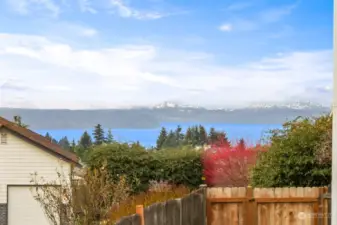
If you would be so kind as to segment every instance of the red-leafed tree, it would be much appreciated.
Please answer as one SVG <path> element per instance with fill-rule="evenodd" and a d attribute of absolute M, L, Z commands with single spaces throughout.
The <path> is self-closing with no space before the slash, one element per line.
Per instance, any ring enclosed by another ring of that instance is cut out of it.
<path fill-rule="evenodd" d="M 212 186 L 235 187 L 243 187 L 249 184 L 249 171 L 251 167 L 255 165 L 257 157 L 258 152 L 266 149 L 259 145 L 255 146 L 248 147 L 244 141 L 245 140 L 240 140 L 236 145 L 231 147 L 227 142 L 214 144 L 204 151 L 203 158 L 204 175 L 207 185 Z"/>

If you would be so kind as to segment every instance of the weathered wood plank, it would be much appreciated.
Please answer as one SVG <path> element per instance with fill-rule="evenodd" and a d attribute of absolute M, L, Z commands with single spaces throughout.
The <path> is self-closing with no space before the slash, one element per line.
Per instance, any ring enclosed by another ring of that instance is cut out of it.
<path fill-rule="evenodd" d="M 164 215 L 165 216 L 164 212 L 165 210 L 165 203 L 157 203 L 145 208 L 144 211 L 144 217 L 145 225 L 155 225 L 164 224 L 165 219 Z"/>
<path fill-rule="evenodd" d="M 192 220 L 193 208 L 193 199 L 190 194 L 189 196 L 183 197 L 181 202 L 182 204 L 182 224 L 187 225 L 193 225 Z"/>
<path fill-rule="evenodd" d="M 164 212 L 165 216 L 165 225 L 182 225 L 181 220 L 181 200 L 179 199 L 175 199 L 177 200 L 171 200 L 165 203 L 165 210 Z"/>

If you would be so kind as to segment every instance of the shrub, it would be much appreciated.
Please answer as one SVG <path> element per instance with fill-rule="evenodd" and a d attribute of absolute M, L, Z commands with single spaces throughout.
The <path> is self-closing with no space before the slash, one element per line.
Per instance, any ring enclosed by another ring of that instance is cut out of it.
<path fill-rule="evenodd" d="M 321 186 L 330 184 L 331 174 L 331 162 L 329 158 L 321 154 L 322 148 L 322 143 L 329 145 L 330 143 L 326 144 L 327 136 L 331 130 L 332 124 L 332 117 L 325 115 L 317 118 L 297 118 L 296 120 L 290 121 L 284 124 L 282 129 L 278 129 L 271 131 L 270 147 L 269 151 L 261 155 L 252 173 L 252 185 L 259 187 L 273 187 L 296 186 Z M 326 152 L 330 151 L 328 147 L 322 151 Z M 328 163 L 321 163 L 325 160 Z"/>
<path fill-rule="evenodd" d="M 322 140 L 319 144 L 318 142 L 318 147 L 315 158 L 320 165 L 331 166 L 332 160 L 332 125 L 327 127 L 327 131 L 322 134 Z M 328 122 L 331 123 L 331 121 Z"/>
<path fill-rule="evenodd" d="M 183 185 L 190 187 L 198 187 L 202 182 L 202 167 L 200 159 L 200 151 L 190 150 L 191 149 L 180 150 L 182 149 L 172 150 L 147 151 L 140 147 L 115 143 L 110 145 L 95 147 L 89 157 L 88 165 L 93 168 L 98 168 L 106 163 L 109 172 L 113 180 L 118 179 L 118 176 L 124 174 L 127 178 L 128 184 L 132 187 L 133 193 L 138 193 L 147 191 L 151 180 L 158 181 L 165 180 L 170 184 Z"/>
<path fill-rule="evenodd" d="M 132 145 L 115 143 L 108 145 L 103 145 L 94 147 L 88 158 L 87 162 L 89 167 L 94 168 L 99 168 L 103 165 L 105 165 L 111 177 L 114 181 L 118 180 L 120 175 L 125 175 L 128 183 L 132 189 L 133 192 L 135 193 L 144 191 L 148 189 L 149 180 L 155 180 L 155 174 L 152 170 L 156 171 L 157 167 L 156 163 L 151 156 L 151 154 L 141 147 L 137 145 Z"/>
<path fill-rule="evenodd" d="M 233 147 L 227 144 L 213 145 L 204 151 L 203 157 L 204 175 L 208 186 L 242 187 L 249 185 L 249 171 L 251 167 L 255 165 L 258 152 L 263 148 L 259 149 L 258 146 L 250 147 L 247 146 L 242 139 Z"/>
<path fill-rule="evenodd" d="M 183 150 L 179 149 L 172 150 L 162 150 L 158 151 L 153 154 L 154 159 L 159 163 L 157 178 L 156 180 L 163 180 L 167 181 L 172 184 L 179 185 L 183 185 L 192 188 L 197 188 L 202 182 L 202 167 L 201 156 L 202 150 L 196 150 L 187 149 Z"/>
<path fill-rule="evenodd" d="M 90 170 L 86 171 L 82 179 L 76 180 L 62 173 L 58 173 L 58 179 L 50 182 L 47 182 L 36 174 L 33 175 L 32 183 L 35 185 L 32 189 L 34 197 L 41 205 L 50 223 L 54 225 L 64 224 L 71 225 L 98 225 L 103 220 L 109 220 L 109 213 L 112 205 L 113 205 L 126 200 L 129 196 L 129 189 L 125 180 L 125 177 L 121 176 L 117 182 L 111 182 L 105 168 Z"/>

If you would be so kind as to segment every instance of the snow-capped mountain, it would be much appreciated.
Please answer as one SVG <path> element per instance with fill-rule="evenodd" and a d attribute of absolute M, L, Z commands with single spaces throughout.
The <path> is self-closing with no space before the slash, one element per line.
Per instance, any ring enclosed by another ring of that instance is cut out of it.
<path fill-rule="evenodd" d="M 154 106 L 153 108 L 157 109 L 168 108 L 178 108 L 179 106 L 178 104 L 171 102 L 165 101 L 167 102 L 164 102 L 160 104 Z"/>
<path fill-rule="evenodd" d="M 160 104 L 155 105 L 153 108 L 156 109 L 164 109 L 171 108 L 188 109 L 198 109 L 202 108 L 198 106 L 186 105 L 176 103 L 167 101 L 164 102 Z"/>
<path fill-rule="evenodd" d="M 6 108 L 0 108 L 0 115 L 9 119 L 16 115 L 21 115 L 33 129 L 75 129 L 93 127 L 96 123 L 104 124 L 105 127 L 116 128 L 156 128 L 160 127 L 162 123 L 170 123 L 181 124 L 185 123 L 214 124 L 218 123 L 225 124 L 281 124 L 288 120 L 294 119 L 300 116 L 304 117 L 321 115 L 323 113 L 328 113 L 331 111 L 329 107 L 323 107 L 316 104 L 305 102 L 301 102 L 277 104 L 256 104 L 252 106 L 240 108 L 206 108 L 182 105 L 171 102 L 165 102 L 151 107 L 148 106 L 142 107 L 123 109 L 102 109 L 80 110 L 54 110 L 32 109 Z"/>
<path fill-rule="evenodd" d="M 323 108 L 323 106 L 319 104 L 317 104 L 310 102 L 299 102 L 301 101 L 295 102 L 273 103 L 261 103 L 253 104 L 249 106 L 238 108 L 225 107 L 217 108 L 205 108 L 197 106 L 189 105 L 181 105 L 177 103 L 167 101 L 160 104 L 154 106 L 153 109 L 167 109 L 171 108 L 182 109 L 203 109 L 207 110 L 228 111 L 233 111 L 237 109 L 273 109 L 277 108 L 284 109 L 294 109 L 299 110 L 308 109 L 319 108 Z"/>
<path fill-rule="evenodd" d="M 270 103 L 262 103 L 254 104 L 248 107 L 248 108 L 261 109 L 279 108 L 296 109 L 298 110 L 316 108 L 322 108 L 323 106 L 319 104 L 317 104 L 310 102 L 290 102 L 286 103 L 280 103 L 276 104 Z"/>

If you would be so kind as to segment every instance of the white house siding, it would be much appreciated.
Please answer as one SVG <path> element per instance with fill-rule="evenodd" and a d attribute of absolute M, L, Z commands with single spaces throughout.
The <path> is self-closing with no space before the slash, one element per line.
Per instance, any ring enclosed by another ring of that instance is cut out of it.
<path fill-rule="evenodd" d="M 20 137 L 2 128 L 1 132 L 5 131 L 7 134 L 7 144 L 0 144 L 0 204 L 7 204 L 7 185 L 31 185 L 32 174 L 37 173 L 39 177 L 43 176 L 45 180 L 50 181 L 57 179 L 57 171 L 62 172 L 66 175 L 70 174 L 71 164 L 51 154 Z"/>

